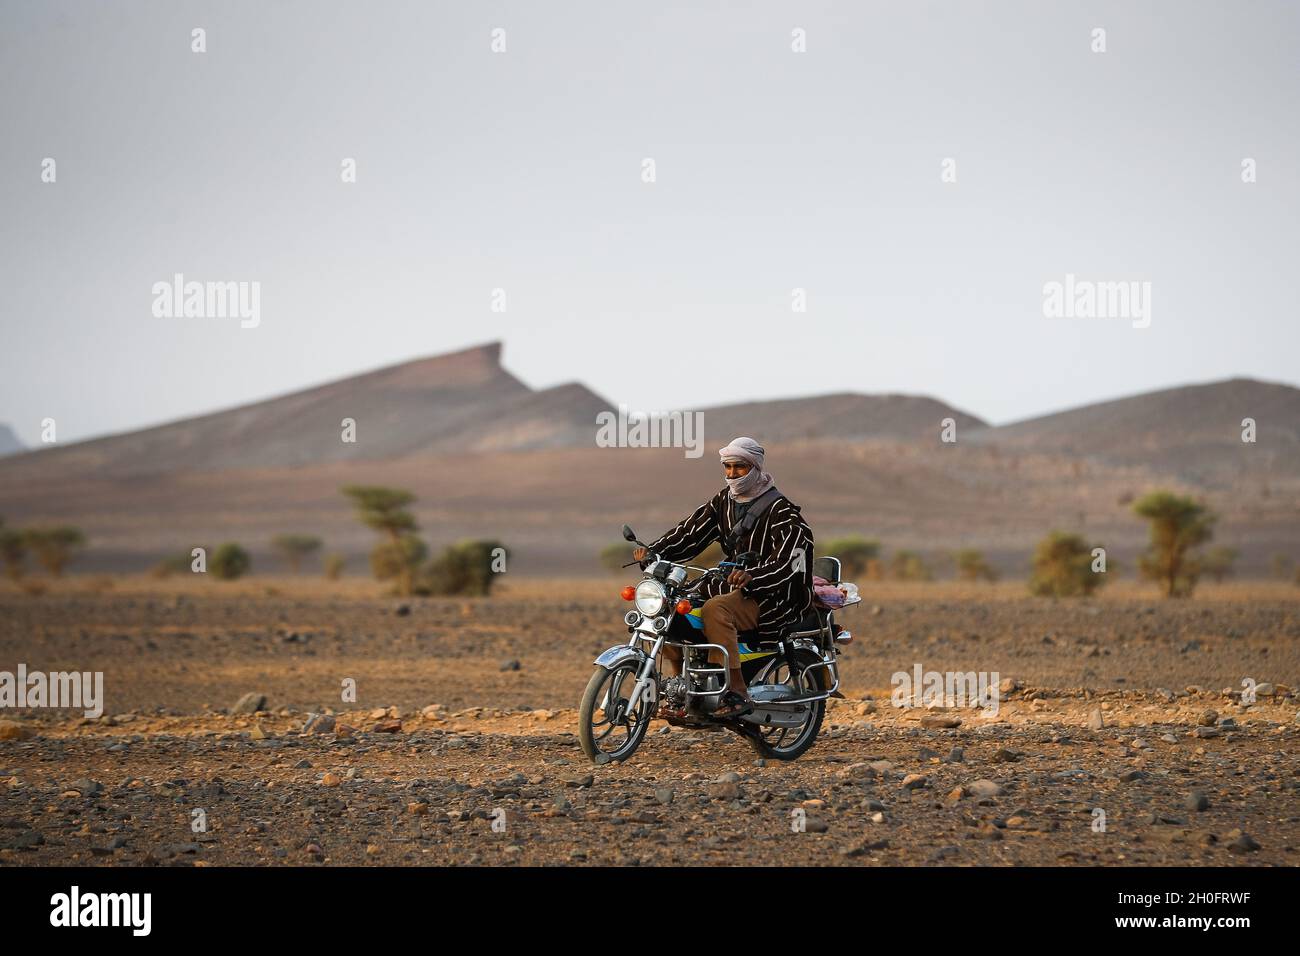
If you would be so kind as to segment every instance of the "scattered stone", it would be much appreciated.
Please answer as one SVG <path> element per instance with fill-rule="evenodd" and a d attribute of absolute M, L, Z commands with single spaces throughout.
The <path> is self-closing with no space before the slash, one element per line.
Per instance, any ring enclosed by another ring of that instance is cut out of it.
<path fill-rule="evenodd" d="M 1194 791 L 1187 796 L 1184 803 L 1185 807 L 1189 810 L 1197 812 L 1201 812 L 1207 810 L 1211 804 L 1206 794 L 1199 791 Z"/>
<path fill-rule="evenodd" d="M 1218 723 L 1219 715 L 1214 709 L 1208 709 L 1200 714 L 1198 718 L 1198 724 L 1203 727 L 1213 727 Z"/>
<path fill-rule="evenodd" d="M 979 779 L 966 785 L 965 789 L 976 799 L 982 799 L 998 797 L 1004 795 L 1005 791 L 1003 787 L 995 782 L 987 779 Z"/>
<path fill-rule="evenodd" d="M 1018 762 L 1022 756 L 1019 753 L 1005 748 L 998 748 L 991 757 L 992 761 L 996 763 L 1003 763 Z"/>
<path fill-rule="evenodd" d="M 232 707 L 231 712 L 237 714 L 252 714 L 266 709 L 266 695 L 250 692 L 244 694 Z"/>
<path fill-rule="evenodd" d="M 82 778 L 70 784 L 70 789 L 75 791 L 83 796 L 95 796 L 102 792 L 104 788 L 102 784 L 89 778 Z"/>
<path fill-rule="evenodd" d="M 1135 782 L 1148 776 L 1144 771 L 1137 769 L 1133 769 L 1120 774 L 1118 779 L 1123 783 Z"/>
<path fill-rule="evenodd" d="M 662 805 L 669 805 L 673 803 L 675 796 L 674 790 L 670 788 L 656 788 L 654 791 L 654 796 L 657 802 Z"/>
<path fill-rule="evenodd" d="M 954 729 L 961 726 L 962 722 L 961 718 L 953 716 L 933 714 L 927 714 L 921 718 L 920 722 L 922 727 L 928 729 Z"/>
<path fill-rule="evenodd" d="M 400 720 L 386 720 L 375 724 L 371 731 L 378 733 L 382 733 L 394 734 L 402 732 L 402 724 Z"/>
<path fill-rule="evenodd" d="M 340 785 L 342 780 L 338 775 L 332 772 L 326 772 L 322 777 L 320 782 L 322 786 L 329 787 L 336 787 Z"/>
<path fill-rule="evenodd" d="M 1105 727 L 1105 723 L 1102 712 L 1099 708 L 1094 708 L 1090 713 L 1087 722 L 1087 728 L 1094 730 L 1099 730 Z"/>
<path fill-rule="evenodd" d="M 302 729 L 302 733 L 308 735 L 325 734 L 333 731 L 337 721 L 332 715 L 318 714 L 309 714 Z"/>
<path fill-rule="evenodd" d="M 928 785 L 928 778 L 921 774 L 915 773 L 911 773 L 904 777 L 901 786 L 905 789 L 911 791 L 923 788 Z"/>
<path fill-rule="evenodd" d="M 509 671 L 519 671 L 522 665 L 520 661 L 516 659 L 510 659 L 501 661 L 499 668 L 502 672 Z"/>
<path fill-rule="evenodd" d="M 1197 738 L 1208 739 L 1218 738 L 1222 735 L 1222 731 L 1218 727 L 1204 726 L 1199 726 L 1194 729 L 1193 733 Z"/>
<path fill-rule="evenodd" d="M 1228 835 L 1231 836 L 1236 832 L 1236 836 L 1228 846 L 1228 852 L 1235 854 L 1240 854 L 1254 852 L 1260 849 L 1260 846 L 1250 835 L 1240 831 L 1234 831 Z"/>

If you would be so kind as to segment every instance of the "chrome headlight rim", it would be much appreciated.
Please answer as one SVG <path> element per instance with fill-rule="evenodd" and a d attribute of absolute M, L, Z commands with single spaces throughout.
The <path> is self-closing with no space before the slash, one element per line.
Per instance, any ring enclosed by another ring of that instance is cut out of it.
<path fill-rule="evenodd" d="M 635 608 L 646 617 L 653 617 L 659 614 L 663 607 L 666 600 L 666 594 L 662 585 L 655 580 L 647 579 L 640 582 L 637 586 L 635 596 Z"/>

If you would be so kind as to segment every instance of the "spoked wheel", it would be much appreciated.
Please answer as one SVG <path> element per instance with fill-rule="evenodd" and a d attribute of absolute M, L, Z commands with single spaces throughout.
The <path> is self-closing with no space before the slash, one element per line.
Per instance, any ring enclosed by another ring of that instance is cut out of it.
<path fill-rule="evenodd" d="M 594 763 L 625 760 L 633 754 L 644 737 L 657 705 L 657 688 L 653 680 L 636 708 L 628 710 L 629 699 L 636 684 L 638 663 L 631 661 L 611 668 L 598 667 L 588 683 L 579 711 L 579 738 L 583 750 Z"/>
<path fill-rule="evenodd" d="M 774 727 L 754 726 L 755 733 L 746 736 L 755 750 L 763 757 L 784 760 L 795 760 L 815 744 L 825 713 L 825 699 L 806 704 L 807 712 L 804 722 L 796 727 Z M 796 696 L 823 691 L 829 684 L 829 675 L 826 668 L 818 668 L 807 673 L 805 680 L 800 682 L 800 670 L 820 661 L 820 657 L 805 649 L 801 649 L 794 652 L 796 666 L 794 674 L 785 660 L 775 657 L 756 674 L 750 685 L 765 684 L 786 684 Z"/>

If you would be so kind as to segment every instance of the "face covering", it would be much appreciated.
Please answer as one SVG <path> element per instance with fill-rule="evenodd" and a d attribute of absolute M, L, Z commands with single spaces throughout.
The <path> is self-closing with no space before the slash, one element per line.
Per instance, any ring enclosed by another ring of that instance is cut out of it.
<path fill-rule="evenodd" d="M 773 482 L 772 476 L 757 467 L 751 467 L 750 471 L 742 477 L 724 479 L 728 487 L 730 497 L 741 502 L 752 500 L 768 490 Z"/>
<path fill-rule="evenodd" d="M 730 496 L 735 500 L 742 502 L 752 500 L 767 491 L 773 484 L 772 476 L 762 470 L 766 449 L 753 439 L 748 437 L 738 437 L 719 451 L 721 461 L 744 462 L 751 466 L 749 473 L 739 478 L 726 478 Z"/>

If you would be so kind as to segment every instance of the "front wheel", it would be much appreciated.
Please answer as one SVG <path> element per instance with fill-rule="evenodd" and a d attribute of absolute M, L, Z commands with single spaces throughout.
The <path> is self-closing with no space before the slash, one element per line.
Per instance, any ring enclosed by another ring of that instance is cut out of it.
<path fill-rule="evenodd" d="M 639 662 L 634 660 L 608 668 L 599 665 L 587 685 L 579 710 L 579 739 L 584 752 L 595 764 L 625 760 L 635 752 L 645 735 L 657 704 L 656 686 L 653 679 L 636 708 L 628 709 L 628 703 L 637 681 Z"/>

